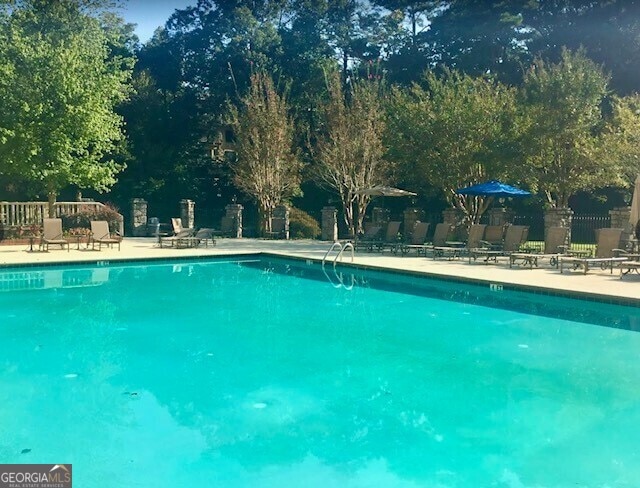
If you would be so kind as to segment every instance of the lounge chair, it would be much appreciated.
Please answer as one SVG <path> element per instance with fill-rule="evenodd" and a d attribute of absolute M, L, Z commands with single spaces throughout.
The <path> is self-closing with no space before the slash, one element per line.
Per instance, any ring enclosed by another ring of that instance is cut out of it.
<path fill-rule="evenodd" d="M 450 238 L 453 230 L 453 225 L 446 223 L 438 223 L 435 228 L 431 243 L 422 245 L 425 256 L 429 252 L 433 253 L 436 247 L 443 247 Z"/>
<path fill-rule="evenodd" d="M 180 243 L 188 242 L 184 240 L 187 238 L 193 237 L 195 233 L 195 229 L 191 228 L 182 228 L 182 222 L 180 218 L 171 218 L 171 223 L 173 230 L 173 235 L 168 237 L 164 237 L 159 239 L 159 247 L 161 248 L 165 245 L 169 245 L 169 247 L 179 247 Z"/>
<path fill-rule="evenodd" d="M 483 262 L 488 263 L 491 259 L 496 263 L 498 257 L 510 256 L 513 252 L 518 252 L 522 244 L 527 242 L 529 226 L 509 225 L 506 230 L 504 239 L 501 246 L 495 246 L 492 248 L 477 248 L 469 250 L 469 263 L 473 258 L 474 262 L 479 257 L 484 257 Z"/>
<path fill-rule="evenodd" d="M 543 252 L 518 252 L 510 254 L 510 261 L 509 266 L 511 267 L 515 264 L 519 264 L 525 266 L 529 266 L 530 270 L 534 266 L 538 266 L 539 260 L 548 259 L 551 266 L 558 266 L 558 260 L 561 255 L 566 254 L 567 248 L 566 244 L 568 233 L 568 228 L 564 227 L 550 227 L 547 231 Z"/>
<path fill-rule="evenodd" d="M 452 259 L 467 254 L 472 250 L 478 248 L 483 237 L 486 225 L 482 224 L 472 224 L 469 228 L 467 240 L 466 242 L 460 242 L 459 245 L 440 246 L 434 247 L 433 258 L 440 257 L 445 257 Z"/>
<path fill-rule="evenodd" d="M 385 249 L 389 249 L 394 252 L 395 252 L 401 243 L 398 238 L 401 225 L 401 221 L 388 221 L 387 226 L 383 240 L 375 244 L 376 249 L 382 253 Z"/>
<path fill-rule="evenodd" d="M 187 228 L 183 227 L 181 218 L 171 218 L 171 223 L 173 231 L 174 236 L 183 233 L 187 231 L 194 233 L 196 229 L 192 228 Z"/>
<path fill-rule="evenodd" d="M 40 249 L 48 251 L 49 245 L 60 245 L 63 250 L 66 244 L 69 253 L 69 241 L 63 237 L 62 224 L 62 220 L 59 218 L 45 218 L 43 221 L 43 234 L 40 243 Z"/>
<path fill-rule="evenodd" d="M 399 246 L 399 250 L 403 256 L 413 251 L 415 251 L 417 255 L 426 254 L 425 243 L 429 227 L 429 223 L 421 222 L 417 221 L 411 233 L 410 239 L 406 243 Z"/>
<path fill-rule="evenodd" d="M 92 249 L 95 249 L 96 242 L 98 245 L 98 250 L 101 250 L 101 245 L 104 244 L 111 246 L 114 244 L 118 244 L 118 251 L 120 248 L 122 237 L 115 233 L 111 234 L 109 230 L 109 226 L 107 221 L 90 221 L 91 229 L 90 242 L 92 245 Z"/>
<path fill-rule="evenodd" d="M 634 259 L 628 256 L 623 256 L 626 260 L 622 262 L 618 263 L 620 271 L 620 279 L 634 271 L 638 274 L 640 274 L 640 261 L 638 261 L 638 254 L 636 253 L 633 257 Z"/>
<path fill-rule="evenodd" d="M 621 238 L 624 230 L 620 228 L 605 228 L 596 230 L 597 238 L 596 257 L 566 257 L 562 256 L 559 258 L 560 266 L 560 272 L 562 273 L 565 267 L 568 265 L 575 270 L 581 267 L 585 275 L 592 266 L 598 265 L 603 269 L 609 268 L 612 274 L 614 264 L 621 264 L 629 259 L 624 257 L 619 257 L 619 253 L 624 252 L 620 247 Z"/>
<path fill-rule="evenodd" d="M 201 228 L 191 236 L 188 236 L 183 238 L 179 238 L 175 245 L 178 247 L 198 247 L 204 243 L 205 247 L 209 247 L 209 242 L 214 247 L 216 243 L 214 235 L 214 230 L 210 228 Z"/>
<path fill-rule="evenodd" d="M 360 238 L 356 238 L 354 247 L 356 251 L 363 248 L 368 251 L 372 251 L 375 244 L 376 244 L 382 240 L 381 234 L 382 230 L 381 226 L 375 225 L 376 226 L 371 226 L 365 230 L 364 234 Z"/>
<path fill-rule="evenodd" d="M 485 229 L 484 236 L 480 243 L 482 248 L 494 249 L 498 249 L 502 247 L 504 240 L 504 234 L 505 230 L 503 225 L 487 225 Z"/>
<path fill-rule="evenodd" d="M 195 233 L 193 229 L 185 229 L 172 236 L 166 237 L 161 238 L 159 242 L 159 247 L 162 248 L 163 246 L 174 247 L 178 247 L 182 243 L 187 242 L 186 240 L 193 237 Z"/>

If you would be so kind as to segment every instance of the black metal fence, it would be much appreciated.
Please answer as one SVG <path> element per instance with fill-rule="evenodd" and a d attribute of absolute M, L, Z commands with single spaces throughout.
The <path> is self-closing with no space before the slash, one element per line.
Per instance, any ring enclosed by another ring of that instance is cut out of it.
<path fill-rule="evenodd" d="M 610 227 L 611 221 L 609 214 L 574 214 L 572 219 L 571 238 L 571 245 L 573 249 L 586 249 L 592 247 L 596 242 L 596 231 L 597 229 Z M 534 214 L 521 214 L 514 217 L 513 223 L 517 225 L 525 225 L 529 226 L 528 241 L 544 241 L 544 216 L 540 213 Z"/>
<path fill-rule="evenodd" d="M 513 223 L 515 225 L 520 225 L 529 226 L 528 237 L 528 241 L 544 241 L 544 218 L 542 214 L 536 213 L 538 214 L 526 214 L 514 216 Z"/>
<path fill-rule="evenodd" d="M 572 221 L 571 238 L 573 244 L 594 244 L 596 241 L 596 231 L 597 229 L 610 227 L 611 221 L 609 215 L 601 214 L 574 214 Z M 536 241 L 544 241 L 544 216 L 540 214 L 515 215 L 513 223 L 517 225 L 529 225 L 529 240 Z"/>
<path fill-rule="evenodd" d="M 610 215 L 575 214 L 573 217 L 571 235 L 572 244 L 592 244 L 596 242 L 595 231 L 597 229 L 610 227 Z"/>

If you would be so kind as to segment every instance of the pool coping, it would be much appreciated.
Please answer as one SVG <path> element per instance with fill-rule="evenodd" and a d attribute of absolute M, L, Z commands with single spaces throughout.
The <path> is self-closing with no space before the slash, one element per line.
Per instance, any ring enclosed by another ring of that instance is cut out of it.
<path fill-rule="evenodd" d="M 453 275 L 445 275 L 423 271 L 401 269 L 360 263 L 349 263 L 341 262 L 335 267 L 360 269 L 365 270 L 387 272 L 391 274 L 396 274 L 417 277 L 423 277 L 450 282 L 454 282 L 486 287 L 496 292 L 505 291 L 519 291 L 542 295 L 553 296 L 629 306 L 640 307 L 640 298 L 618 297 L 612 295 L 577 291 L 565 290 L 542 286 L 508 283 L 497 280 L 489 280 L 478 278 L 472 278 Z M 268 252 L 263 254 L 290 259 L 294 259 L 302 261 L 313 261 L 321 264 L 322 260 L 317 258 L 294 256 L 278 253 Z M 500 285 L 501 288 L 493 288 L 493 285 Z M 333 267 L 333 264 L 327 266 Z"/>
<path fill-rule="evenodd" d="M 422 277 L 450 282 L 454 282 L 486 287 L 495 292 L 506 291 L 518 291 L 541 295 L 553 296 L 635 307 L 640 307 L 640 298 L 624 297 L 601 293 L 561 289 L 540 285 L 530 285 L 478 278 L 473 278 L 456 275 L 445 275 L 422 270 L 415 270 L 401 269 L 388 266 L 371 264 L 340 262 L 335 268 L 369 270 L 416 277 Z M 311 262 L 321 265 L 323 260 L 317 257 L 296 255 L 279 251 L 239 251 L 213 255 L 211 254 L 175 256 L 113 257 L 98 259 L 88 259 L 68 261 L 63 260 L 59 261 L 19 263 L 0 263 L 0 270 L 22 268 L 48 268 L 62 266 L 109 266 L 113 264 L 146 263 L 204 261 L 219 261 L 224 258 L 234 260 L 253 257 L 260 258 L 268 257 L 293 260 L 303 262 Z M 334 268 L 333 263 L 325 267 Z"/>

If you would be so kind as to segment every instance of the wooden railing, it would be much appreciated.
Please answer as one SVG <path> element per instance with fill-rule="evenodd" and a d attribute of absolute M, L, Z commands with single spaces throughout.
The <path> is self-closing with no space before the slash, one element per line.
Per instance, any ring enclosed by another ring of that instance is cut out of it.
<path fill-rule="evenodd" d="M 0 203 L 0 222 L 5 228 L 10 227 L 17 227 L 35 225 L 41 225 L 43 218 L 49 217 L 48 202 L 8 202 L 4 201 Z M 99 202 L 58 202 L 54 204 L 55 217 L 60 217 L 63 215 L 71 215 L 87 211 L 99 211 L 106 206 Z M 120 214 L 120 232 L 123 233 L 123 218 Z"/>

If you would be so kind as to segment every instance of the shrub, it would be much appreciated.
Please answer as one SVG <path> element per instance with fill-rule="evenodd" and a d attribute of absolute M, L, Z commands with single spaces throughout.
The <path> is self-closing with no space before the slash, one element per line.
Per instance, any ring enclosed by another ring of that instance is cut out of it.
<path fill-rule="evenodd" d="M 321 232 L 319 223 L 309 214 L 297 208 L 290 208 L 290 223 L 289 227 L 290 233 L 290 238 L 295 239 L 316 238 L 320 236 Z"/>
<path fill-rule="evenodd" d="M 117 209 L 107 204 L 103 207 L 97 210 L 92 209 L 89 207 L 82 209 L 77 213 L 69 215 L 61 215 L 64 230 L 65 229 L 76 229 L 81 228 L 90 229 L 90 222 L 93 221 L 104 220 L 108 222 L 111 231 L 115 231 L 119 230 L 119 222 L 120 216 Z"/>

